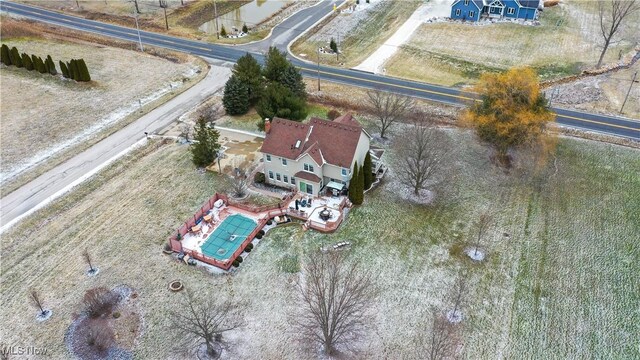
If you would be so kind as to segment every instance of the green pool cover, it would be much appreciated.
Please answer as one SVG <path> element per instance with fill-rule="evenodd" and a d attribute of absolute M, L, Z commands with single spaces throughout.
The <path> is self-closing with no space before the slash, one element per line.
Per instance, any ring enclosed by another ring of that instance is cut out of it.
<path fill-rule="evenodd" d="M 254 220 L 238 214 L 235 214 L 228 217 L 218 226 L 201 247 L 202 253 L 207 256 L 220 260 L 227 260 L 240 246 L 246 239 L 249 234 L 258 226 Z"/>

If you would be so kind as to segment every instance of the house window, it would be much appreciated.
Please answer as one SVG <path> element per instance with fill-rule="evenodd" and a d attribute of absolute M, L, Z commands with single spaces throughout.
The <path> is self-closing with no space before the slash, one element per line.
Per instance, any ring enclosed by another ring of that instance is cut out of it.
<path fill-rule="evenodd" d="M 288 177 L 287 175 L 283 175 L 283 181 L 286 183 L 290 182 L 288 181 Z"/>
<path fill-rule="evenodd" d="M 456 9 L 456 13 L 455 11 L 456 16 L 460 16 L 461 12 L 461 10 L 460 9 Z"/>
<path fill-rule="evenodd" d="M 273 180 L 274 178 L 274 173 L 271 171 L 269 171 L 268 174 L 269 174 L 269 178 Z"/>
<path fill-rule="evenodd" d="M 304 170 L 309 172 L 313 172 L 314 170 L 313 165 L 305 163 L 304 166 Z"/>
<path fill-rule="evenodd" d="M 283 166 L 287 166 L 287 159 L 283 158 L 282 159 L 282 164 Z"/>
<path fill-rule="evenodd" d="M 277 181 L 281 181 L 281 175 L 278 173 L 276 173 L 276 179 Z"/>
<path fill-rule="evenodd" d="M 266 161 L 270 162 L 271 160 L 271 155 L 267 154 L 266 157 Z"/>
<path fill-rule="evenodd" d="M 508 14 L 513 15 L 515 12 L 515 8 L 508 8 L 507 13 Z"/>
<path fill-rule="evenodd" d="M 291 184 L 295 185 L 296 183 L 296 181 L 294 177 L 291 177 Z"/>
<path fill-rule="evenodd" d="M 474 11 L 469 11 L 469 15 L 472 19 L 474 16 Z"/>
<path fill-rule="evenodd" d="M 465 6 L 468 6 L 469 4 L 469 0 L 465 0 L 464 3 Z"/>
<path fill-rule="evenodd" d="M 346 168 L 342 168 L 342 174 L 343 176 L 347 176 L 348 174 L 348 172 Z"/>

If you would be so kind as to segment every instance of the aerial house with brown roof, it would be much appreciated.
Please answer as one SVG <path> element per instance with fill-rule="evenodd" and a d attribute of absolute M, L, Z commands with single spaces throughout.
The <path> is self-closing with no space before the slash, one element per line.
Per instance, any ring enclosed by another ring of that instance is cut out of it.
<path fill-rule="evenodd" d="M 265 125 L 266 137 L 260 150 L 263 154 L 264 172 L 267 183 L 314 195 L 320 195 L 329 192 L 335 194 L 348 187 L 356 161 L 361 167 L 370 146 L 370 136 L 350 114 L 346 114 L 331 121 L 313 118 L 306 124 L 274 117 L 273 121 L 266 120 Z"/>

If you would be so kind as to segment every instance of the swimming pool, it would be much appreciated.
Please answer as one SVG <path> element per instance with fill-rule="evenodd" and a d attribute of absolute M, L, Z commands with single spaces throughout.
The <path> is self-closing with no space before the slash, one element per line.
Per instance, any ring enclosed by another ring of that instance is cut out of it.
<path fill-rule="evenodd" d="M 223 220 L 213 232 L 209 236 L 206 241 L 201 247 L 202 253 L 207 256 L 220 260 L 228 260 L 233 254 L 243 243 L 251 232 L 257 227 L 257 223 L 253 220 L 240 214 L 234 214 Z"/>

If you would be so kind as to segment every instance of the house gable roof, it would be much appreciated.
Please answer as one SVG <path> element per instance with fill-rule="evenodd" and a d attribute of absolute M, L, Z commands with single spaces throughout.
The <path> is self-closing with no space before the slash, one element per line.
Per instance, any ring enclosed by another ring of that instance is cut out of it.
<path fill-rule="evenodd" d="M 538 9 L 540 6 L 540 0 L 516 0 L 516 1 L 521 7 L 528 8 Z"/>
<path fill-rule="evenodd" d="M 473 3 L 478 10 L 482 10 L 482 9 L 485 4 L 484 5 L 484 0 L 470 0 L 470 3 Z M 454 6 L 458 3 L 465 0 L 455 0 L 452 4 L 451 6 L 453 7 Z"/>
<path fill-rule="evenodd" d="M 363 129 L 349 114 L 342 117 L 341 121 L 334 122 L 312 117 L 308 124 L 278 118 L 274 119 L 262 145 L 261 152 L 294 160 L 299 159 L 302 155 L 307 154 L 312 157 L 317 164 L 322 165 L 326 163 L 340 167 L 350 168 Z"/>

